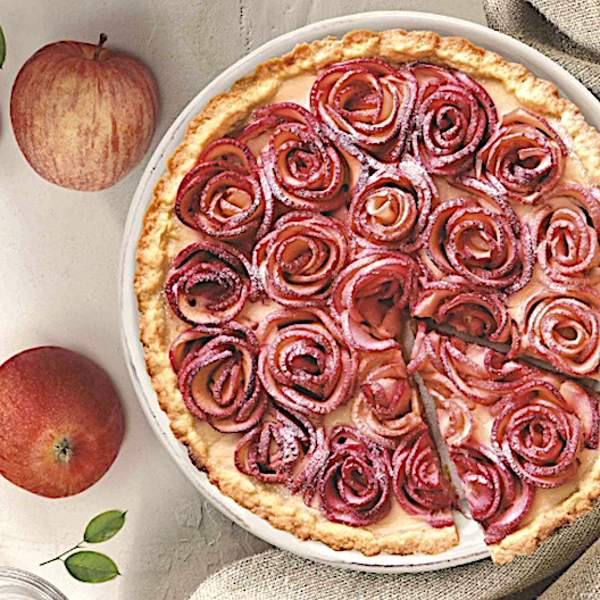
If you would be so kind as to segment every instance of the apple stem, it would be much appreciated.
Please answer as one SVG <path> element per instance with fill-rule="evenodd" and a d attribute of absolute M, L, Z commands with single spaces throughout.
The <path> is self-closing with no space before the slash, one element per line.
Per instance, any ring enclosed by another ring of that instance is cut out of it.
<path fill-rule="evenodd" d="M 104 43 L 108 40 L 107 36 L 105 33 L 101 33 L 99 37 L 99 41 L 95 50 L 93 58 L 94 60 L 98 60 L 101 51 Z"/>
<path fill-rule="evenodd" d="M 80 548 L 82 543 L 83 542 L 81 542 L 76 545 L 53 558 L 45 561 L 39 564 L 39 566 L 43 566 L 62 559 L 65 555 L 71 552 Z"/>

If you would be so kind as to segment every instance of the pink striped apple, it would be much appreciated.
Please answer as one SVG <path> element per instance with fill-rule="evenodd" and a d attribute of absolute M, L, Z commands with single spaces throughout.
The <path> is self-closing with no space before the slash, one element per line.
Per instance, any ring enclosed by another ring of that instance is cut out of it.
<path fill-rule="evenodd" d="M 138 60 L 124 53 L 109 50 L 103 47 L 106 37 L 103 33 L 97 45 L 72 41 L 64 41 L 50 44 L 40 49 L 23 65 L 13 85 L 10 108 L 13 129 L 20 149 L 35 171 L 44 178 L 58 185 L 79 190 L 99 190 L 109 187 L 123 177 L 141 160 L 148 148 L 154 131 L 159 107 L 158 89 L 150 70 Z"/>

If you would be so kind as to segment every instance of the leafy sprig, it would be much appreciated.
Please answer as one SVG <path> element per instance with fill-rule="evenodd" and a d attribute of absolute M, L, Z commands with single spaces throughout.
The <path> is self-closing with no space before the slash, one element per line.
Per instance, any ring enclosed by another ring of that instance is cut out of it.
<path fill-rule="evenodd" d="M 80 581 L 90 583 L 99 583 L 109 581 L 121 574 L 113 560 L 104 554 L 89 550 L 79 550 L 86 544 L 95 544 L 104 542 L 115 536 L 121 529 L 125 523 L 126 511 L 110 510 L 95 516 L 87 525 L 81 542 L 53 558 L 41 563 L 40 567 L 58 561 L 62 561 L 70 575 Z"/>
<path fill-rule="evenodd" d="M 0 28 L 0 68 L 2 68 L 4 62 L 6 57 L 6 41 L 1 25 Z"/>

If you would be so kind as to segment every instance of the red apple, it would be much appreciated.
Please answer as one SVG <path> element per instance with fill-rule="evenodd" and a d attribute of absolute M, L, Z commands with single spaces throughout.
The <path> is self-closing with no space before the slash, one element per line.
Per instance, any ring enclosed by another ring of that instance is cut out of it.
<path fill-rule="evenodd" d="M 57 347 L 40 347 L 24 351 L 12 357 L 0 366 L 0 473 L 16 485 L 39 495 L 50 497 L 63 497 L 81 492 L 99 480 L 116 458 L 124 435 L 124 418 L 121 404 L 115 388 L 106 372 L 90 360 L 72 351 Z"/>
<path fill-rule="evenodd" d="M 22 67 L 13 86 L 10 107 L 13 129 L 20 149 L 35 171 L 44 178 L 61 186 L 81 190 L 100 190 L 112 185 L 128 173 L 141 159 L 148 148 L 155 126 L 159 105 L 157 85 L 149 69 L 138 60 L 121 52 L 114 52 L 102 47 L 107 37 L 102 34 L 98 45 L 71 41 L 53 43 L 37 51 Z"/>

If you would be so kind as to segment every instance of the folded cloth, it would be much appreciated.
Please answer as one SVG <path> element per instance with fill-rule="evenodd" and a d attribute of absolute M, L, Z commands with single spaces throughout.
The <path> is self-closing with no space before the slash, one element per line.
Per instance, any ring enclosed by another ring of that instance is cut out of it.
<path fill-rule="evenodd" d="M 484 0 L 484 9 L 489 26 L 514 37 L 535 48 L 560 64 L 589 88 L 596 96 L 600 97 L 600 0 Z"/>
<path fill-rule="evenodd" d="M 534 591 L 529 595 L 523 591 L 536 588 L 535 597 L 539 594 L 538 585 L 567 570 L 539 596 L 539 600 L 588 600 L 600 598 L 600 539 L 600 508 L 561 530 L 529 557 L 518 558 L 508 565 L 498 568 L 488 559 L 467 565 L 429 573 L 393 575 L 369 574 L 339 569 L 304 560 L 285 552 L 272 550 L 244 559 L 226 567 L 207 579 L 189 600 L 301 600 L 380 600 L 400 597 L 404 600 L 495 600 L 517 595 L 520 600 L 534 598 Z M 483 0 L 489 25 L 532 46 L 562 65 L 600 98 L 600 0 Z"/>
<path fill-rule="evenodd" d="M 286 552 L 272 550 L 244 559 L 226 567 L 207 579 L 192 596 L 190 600 L 290 600 L 381 600 L 395 598 L 411 600 L 497 600 L 516 594 L 522 599 L 534 597 L 523 595 L 523 591 L 551 577 L 573 563 L 600 536 L 600 510 L 596 510 L 575 522 L 572 526 L 562 529 L 530 557 L 517 558 L 511 563 L 502 567 L 496 566 L 488 559 L 466 565 L 429 573 L 393 575 L 368 574 L 326 566 L 299 558 Z M 600 575 L 595 565 L 600 564 L 600 541 L 593 546 L 555 583 L 541 596 L 540 600 L 589 600 L 600 597 Z"/>
<path fill-rule="evenodd" d="M 600 598 L 600 576 L 598 572 L 598 566 L 600 563 L 600 540 L 597 540 L 567 571 L 540 596 L 539 600 L 563 600 L 568 599 L 579 600 L 591 600 Z"/>

